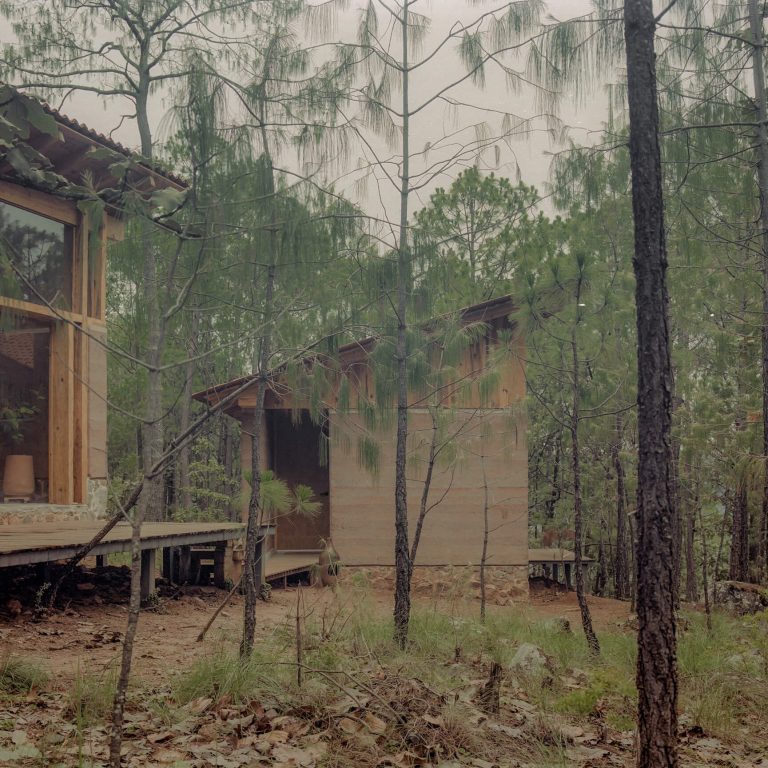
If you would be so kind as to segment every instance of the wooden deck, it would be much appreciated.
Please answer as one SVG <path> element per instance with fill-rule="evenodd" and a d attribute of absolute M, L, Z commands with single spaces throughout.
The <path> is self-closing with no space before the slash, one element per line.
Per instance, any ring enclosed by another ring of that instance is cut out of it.
<path fill-rule="evenodd" d="M 571 550 L 560 548 L 547 548 L 543 549 L 528 549 L 528 559 L 530 565 L 543 564 L 562 564 L 560 563 L 570 564 L 574 562 L 575 558 L 575 553 Z M 583 556 L 581 560 L 585 563 L 589 563 L 594 561 L 592 557 Z"/>
<path fill-rule="evenodd" d="M 285 581 L 290 576 L 310 572 L 313 566 L 318 563 L 319 552 L 298 553 L 273 551 L 267 553 L 265 565 L 265 579 L 270 583 L 281 579 Z"/>
<path fill-rule="evenodd" d="M 104 522 L 60 521 L 35 524 L 0 525 L 0 567 L 50 562 L 70 558 L 100 530 Z M 168 547 L 213 544 L 243 537 L 245 533 L 245 525 L 238 523 L 145 523 L 142 527 L 141 550 L 162 549 Z M 98 556 L 130 550 L 131 527 L 126 523 L 118 523 L 89 554 Z"/>

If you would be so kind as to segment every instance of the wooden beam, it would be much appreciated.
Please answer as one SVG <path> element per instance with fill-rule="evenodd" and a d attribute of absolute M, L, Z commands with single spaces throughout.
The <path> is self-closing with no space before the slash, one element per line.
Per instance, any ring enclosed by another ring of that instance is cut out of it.
<path fill-rule="evenodd" d="M 0 181 L 0 201 L 5 202 L 69 225 L 75 226 L 78 222 L 78 211 L 74 202 L 63 200 L 36 190 L 4 181 Z"/>
<path fill-rule="evenodd" d="M 87 496 L 89 469 L 89 387 L 88 376 L 89 368 L 88 359 L 89 345 L 88 340 L 79 329 L 74 336 L 73 417 L 73 502 L 84 504 L 88 501 Z"/>
<path fill-rule="evenodd" d="M 84 319 L 81 314 L 63 310 L 52 310 L 43 305 L 21 300 L 14 299 L 0 295 L 0 309 L 5 308 L 17 313 L 24 314 L 45 319 L 65 319 L 74 322 L 80 322 Z"/>
<path fill-rule="evenodd" d="M 56 504 L 72 504 L 74 497 L 74 457 L 75 453 L 74 436 L 74 373 L 75 361 L 74 326 L 60 321 L 53 326 L 50 339 L 49 400 L 49 502 Z"/>

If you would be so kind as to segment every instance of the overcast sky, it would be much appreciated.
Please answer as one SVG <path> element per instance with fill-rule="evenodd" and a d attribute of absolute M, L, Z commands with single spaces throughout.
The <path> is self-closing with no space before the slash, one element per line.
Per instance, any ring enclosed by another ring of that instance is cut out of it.
<path fill-rule="evenodd" d="M 449 158 L 458 146 L 471 140 L 475 134 L 468 126 L 486 120 L 494 133 L 499 131 L 501 113 L 505 112 L 527 118 L 536 115 L 537 108 L 534 89 L 526 88 L 515 94 L 509 92 L 501 75 L 490 67 L 485 90 L 480 90 L 468 83 L 450 93 L 460 101 L 476 105 L 478 109 L 466 107 L 450 110 L 441 104 L 426 109 L 412 122 L 412 151 L 419 152 L 428 145 L 436 145 L 447 135 L 453 136 L 441 155 L 438 149 L 413 159 L 414 172 L 424 171 L 442 158 Z M 543 191 L 548 177 L 552 151 L 560 149 L 545 130 L 544 120 L 535 121 L 498 155 L 491 150 L 482 158 L 481 165 L 513 179 L 517 177 Z M 363 151 L 350 158 L 344 173 L 334 171 L 338 189 L 360 202 L 374 215 L 384 214 L 392 221 L 397 205 L 396 189 L 381 174 L 354 170 L 359 162 L 366 167 Z M 135 122 L 126 120 L 116 130 L 126 106 L 116 101 L 106 107 L 87 95 L 76 95 L 67 100 L 63 110 L 71 116 L 133 148 L 139 145 Z M 425 52 L 433 48 L 456 22 L 468 22 L 484 10 L 502 5 L 502 1 L 481 3 L 470 0 L 417 0 L 414 9 L 431 17 L 431 32 L 423 47 Z M 607 117 L 607 102 L 603 89 L 597 87 L 586 107 L 578 108 L 567 100 L 561 102 L 557 114 L 570 128 L 570 137 L 579 144 L 594 141 Z M 419 70 L 411 81 L 411 104 L 419 103 L 462 75 L 464 70 L 455 53 L 456 43 L 451 43 L 430 65 Z M 474 161 L 467 153 L 460 163 L 445 168 L 416 193 L 412 211 L 425 203 L 437 184 L 447 186 L 466 164 Z M 590 11 L 590 0 L 548 0 L 549 13 L 561 20 Z M 337 20 L 338 39 L 352 40 L 356 26 L 355 17 L 365 0 L 352 0 L 350 10 Z M 161 99 L 155 99 L 153 110 L 156 136 L 162 141 L 164 106 Z M 371 139 L 378 155 L 387 156 L 388 151 L 379 140 Z"/>

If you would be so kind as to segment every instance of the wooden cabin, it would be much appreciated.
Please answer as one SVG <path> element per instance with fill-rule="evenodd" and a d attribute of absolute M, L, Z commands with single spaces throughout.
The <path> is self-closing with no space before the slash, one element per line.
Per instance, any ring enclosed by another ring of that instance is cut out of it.
<path fill-rule="evenodd" d="M 0 330 L 0 523 L 30 522 L 60 518 L 93 519 L 104 515 L 107 496 L 107 398 L 105 293 L 108 244 L 122 236 L 122 214 L 113 188 L 128 184 L 132 190 L 183 189 L 183 181 L 149 166 L 126 148 L 36 100 L 3 85 L 5 108 L 11 99 L 15 115 L 27 111 L 35 116 L 22 140 L 28 157 L 41 163 L 40 184 L 35 183 L 36 173 L 18 173 L 18 159 L 6 147 L 0 155 Z M 71 197 L 65 184 L 50 182 L 53 174 L 79 185 L 86 177 L 96 190 L 113 190 L 105 214 L 91 219 Z M 114 178 L 113 163 L 130 158 L 130 177 Z M 20 464 L 24 480 L 14 475 Z M 99 237 L 88 240 L 97 225 Z"/>
<path fill-rule="evenodd" d="M 479 563 L 483 546 L 485 491 L 487 483 L 489 526 L 488 563 L 514 569 L 527 592 L 527 454 L 525 420 L 522 403 L 526 390 L 523 367 L 523 337 L 513 332 L 513 300 L 507 296 L 463 309 L 460 322 L 482 324 L 483 334 L 463 351 L 453 388 L 446 385 L 440 404 L 446 434 L 453 436 L 450 461 L 436 463 L 428 505 L 438 502 L 427 515 L 416 561 L 416 566 L 466 565 Z M 322 418 L 311 418 L 305 395 L 276 374 L 266 395 L 262 448 L 263 466 L 291 485 L 310 485 L 321 504 L 320 514 L 310 517 L 289 514 L 275 519 L 276 533 L 268 545 L 275 552 L 311 552 L 320 549 L 322 540 L 331 538 L 344 564 L 359 566 L 392 566 L 394 559 L 394 497 L 395 409 L 372 430 L 365 410 L 375 398 L 375 337 L 341 347 L 334 362 L 338 381 L 323 404 Z M 409 393 L 408 484 L 409 526 L 413 538 L 426 473 L 433 422 L 423 393 Z M 255 388 L 245 390 L 227 411 L 242 424 L 241 459 L 244 477 L 250 472 Z M 482 378 L 502 343 L 506 347 L 494 386 L 480 396 L 479 385 L 465 386 Z M 213 403 L 247 381 L 241 378 L 194 395 L 201 401 Z M 377 466 L 369 471 L 361 460 L 364 443 L 377 445 Z M 339 396 L 343 377 L 354 395 L 340 408 Z M 247 512 L 249 485 L 243 482 L 243 515 Z"/>

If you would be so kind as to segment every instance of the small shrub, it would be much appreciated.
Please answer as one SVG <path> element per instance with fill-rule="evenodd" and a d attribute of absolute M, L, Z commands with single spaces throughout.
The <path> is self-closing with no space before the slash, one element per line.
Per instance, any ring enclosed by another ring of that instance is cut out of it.
<path fill-rule="evenodd" d="M 28 693 L 32 690 L 42 687 L 49 679 L 48 673 L 36 662 L 22 658 L 13 656 L 9 654 L 0 658 L 0 691 L 11 694 Z"/>

